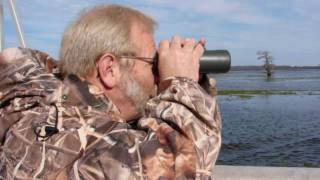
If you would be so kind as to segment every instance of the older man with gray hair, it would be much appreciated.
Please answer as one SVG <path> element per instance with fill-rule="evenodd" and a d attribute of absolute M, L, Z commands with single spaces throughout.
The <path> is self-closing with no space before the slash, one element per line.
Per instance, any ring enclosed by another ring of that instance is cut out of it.
<path fill-rule="evenodd" d="M 118 5 L 103 5 L 86 10 L 73 22 L 66 29 L 62 39 L 60 54 L 60 59 L 58 63 L 42 52 L 28 49 L 8 49 L 1 53 L 0 65 L 3 69 L 0 73 L 0 131 L 1 149 L 0 170 L 2 178 L 29 179 L 163 179 L 210 179 L 212 168 L 217 158 L 221 143 L 221 121 L 219 109 L 214 94 L 214 80 L 203 76 L 199 84 L 199 59 L 204 51 L 204 40 L 196 41 L 175 36 L 170 40 L 162 40 L 157 50 L 153 38 L 156 22 L 149 17 L 136 10 Z M 156 53 L 158 56 L 157 73 L 153 72 Z"/>

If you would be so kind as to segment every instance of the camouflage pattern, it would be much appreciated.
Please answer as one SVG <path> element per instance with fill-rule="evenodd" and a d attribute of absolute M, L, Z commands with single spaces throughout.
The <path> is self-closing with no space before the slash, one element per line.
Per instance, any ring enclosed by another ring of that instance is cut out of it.
<path fill-rule="evenodd" d="M 0 139 L 2 143 L 0 155 L 0 171 L 2 179 L 124 179 L 210 179 L 212 167 L 216 161 L 221 144 L 221 119 L 216 97 L 208 94 L 214 92 L 214 80 L 206 78 L 204 84 L 206 91 L 195 81 L 185 78 L 175 77 L 169 80 L 169 86 L 146 104 L 144 117 L 135 121 L 127 123 L 117 115 L 119 112 L 115 105 L 110 101 L 96 88 L 80 80 L 77 76 L 70 75 L 62 80 L 55 74 L 56 62 L 46 54 L 32 49 L 7 49 L 0 54 Z"/>

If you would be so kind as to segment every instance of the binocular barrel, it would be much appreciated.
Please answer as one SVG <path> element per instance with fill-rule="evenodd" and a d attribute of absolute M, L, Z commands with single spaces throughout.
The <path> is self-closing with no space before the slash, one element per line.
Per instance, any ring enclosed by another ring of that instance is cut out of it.
<path fill-rule="evenodd" d="M 231 66 L 231 58 L 230 53 L 226 50 L 206 50 L 201 58 L 199 63 L 200 65 L 199 72 L 202 73 L 225 73 L 229 71 Z M 154 58 L 152 70 L 155 75 L 158 75 L 158 54 L 157 52 Z"/>
<path fill-rule="evenodd" d="M 229 71 L 231 66 L 231 58 L 230 53 L 226 50 L 206 50 L 203 55 L 200 59 L 200 73 L 225 73 Z"/>

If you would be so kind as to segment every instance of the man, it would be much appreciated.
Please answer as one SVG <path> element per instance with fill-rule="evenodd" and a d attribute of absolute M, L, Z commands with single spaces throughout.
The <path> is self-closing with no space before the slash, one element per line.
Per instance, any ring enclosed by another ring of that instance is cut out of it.
<path fill-rule="evenodd" d="M 204 40 L 196 41 L 175 36 L 170 40 L 161 41 L 157 50 L 154 43 L 153 34 L 155 23 L 152 19 L 135 10 L 117 5 L 95 7 L 85 12 L 67 28 L 62 39 L 59 66 L 60 76 L 56 76 L 55 61 L 39 51 L 24 49 L 10 49 L 1 53 L 0 66 L 4 69 L 0 74 L 0 121 L 1 125 L 0 137 L 3 142 L 1 156 L 1 174 L 4 179 L 10 178 L 23 179 L 27 177 L 45 179 L 173 179 L 205 179 L 210 177 L 212 167 L 216 161 L 221 142 L 221 119 L 215 97 L 209 94 L 214 82 L 202 77 L 208 88 L 204 89 L 198 84 L 199 74 L 199 59 L 203 52 Z M 152 66 L 156 50 L 159 54 L 158 69 L 159 73 L 154 76 Z"/>

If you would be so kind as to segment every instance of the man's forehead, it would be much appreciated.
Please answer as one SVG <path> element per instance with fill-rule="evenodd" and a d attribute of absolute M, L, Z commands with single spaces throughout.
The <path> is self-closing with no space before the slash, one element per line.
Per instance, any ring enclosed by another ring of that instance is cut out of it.
<path fill-rule="evenodd" d="M 132 24 L 130 33 L 131 39 L 135 42 L 133 43 L 138 43 L 140 44 L 142 42 L 144 46 L 148 46 L 150 48 L 156 48 L 153 36 L 153 33 L 145 27 L 146 26 L 141 23 L 135 22 L 133 23 Z"/>

